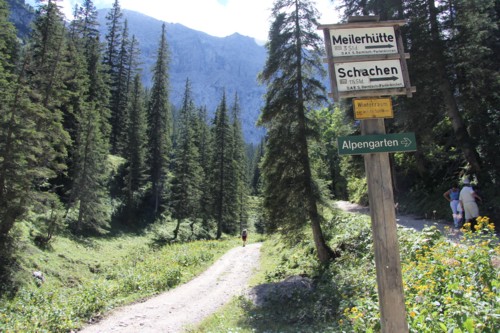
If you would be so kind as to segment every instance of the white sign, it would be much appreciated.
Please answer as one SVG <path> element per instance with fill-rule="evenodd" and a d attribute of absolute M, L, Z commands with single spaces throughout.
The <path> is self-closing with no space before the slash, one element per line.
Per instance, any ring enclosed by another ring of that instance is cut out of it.
<path fill-rule="evenodd" d="M 338 29 L 331 29 L 330 32 L 333 57 L 348 56 L 373 55 L 380 54 L 393 54 L 398 52 L 397 41 L 395 34 L 394 27 L 377 27 L 373 28 L 360 28 Z"/>
<path fill-rule="evenodd" d="M 337 87 L 339 92 L 354 91 L 378 89 L 382 89 L 401 88 L 405 87 L 400 60 L 377 60 L 375 61 L 360 62 L 338 63 L 335 64 L 335 70 Z"/>

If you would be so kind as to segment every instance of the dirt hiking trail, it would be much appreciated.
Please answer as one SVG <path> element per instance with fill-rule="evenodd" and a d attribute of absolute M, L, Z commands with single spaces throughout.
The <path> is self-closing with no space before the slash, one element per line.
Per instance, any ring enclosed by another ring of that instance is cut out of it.
<path fill-rule="evenodd" d="M 144 332 L 165 333 L 173 333 L 182 332 L 198 324 L 204 319 L 218 310 L 218 308 L 230 301 L 233 296 L 246 295 L 248 288 L 248 281 L 259 265 L 261 243 L 256 243 L 231 249 L 203 273 L 189 282 L 174 289 L 141 302 L 115 309 L 105 316 L 101 321 L 84 327 L 80 332 L 87 333 L 109 333 L 113 332 L 128 333 Z M 414 216 L 397 214 L 396 221 L 399 225 L 421 231 L 424 227 L 434 225 L 440 229 L 450 240 L 457 241 L 462 234 L 459 230 L 445 227 L 451 226 L 451 222 L 436 220 L 426 220 Z M 339 209 L 350 212 L 369 214 L 369 208 L 343 201 L 337 201 L 336 205 Z"/>
<path fill-rule="evenodd" d="M 259 264 L 261 243 L 256 243 L 231 249 L 203 273 L 192 280 L 176 288 L 140 303 L 136 303 L 113 310 L 101 321 L 83 328 L 80 332 L 87 333 L 106 333 L 110 332 L 137 333 L 157 332 L 168 333 L 182 332 L 190 326 L 198 324 L 206 317 L 212 314 L 220 307 L 225 304 L 233 297 L 244 293 L 249 279 L 253 275 Z"/>

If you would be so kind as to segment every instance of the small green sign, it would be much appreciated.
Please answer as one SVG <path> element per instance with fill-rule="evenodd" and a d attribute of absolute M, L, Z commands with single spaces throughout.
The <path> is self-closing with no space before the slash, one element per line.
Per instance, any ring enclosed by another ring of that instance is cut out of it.
<path fill-rule="evenodd" d="M 337 141 L 338 145 L 339 155 L 352 155 L 376 153 L 387 152 L 399 152 L 416 151 L 416 141 L 414 133 L 397 133 L 395 134 L 381 134 L 373 135 L 351 136 L 339 137 Z"/>

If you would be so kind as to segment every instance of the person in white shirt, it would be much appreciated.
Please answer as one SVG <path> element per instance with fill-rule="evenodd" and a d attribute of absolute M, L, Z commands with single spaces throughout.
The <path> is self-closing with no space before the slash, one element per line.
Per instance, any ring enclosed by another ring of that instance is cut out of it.
<path fill-rule="evenodd" d="M 460 192 L 459 199 L 460 205 L 462 209 L 465 216 L 465 220 L 474 224 L 475 220 L 479 215 L 479 209 L 476 200 L 482 200 L 473 189 L 468 178 L 465 178 L 463 182 L 463 187 Z M 473 226 L 471 226 L 471 230 L 474 231 Z"/>

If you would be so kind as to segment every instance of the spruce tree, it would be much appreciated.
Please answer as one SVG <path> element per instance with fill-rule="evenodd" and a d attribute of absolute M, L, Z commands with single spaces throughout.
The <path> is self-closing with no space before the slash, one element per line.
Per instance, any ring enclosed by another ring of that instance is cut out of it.
<path fill-rule="evenodd" d="M 25 105 L 20 104 L 20 92 L 15 96 L 17 88 L 22 88 L 17 84 L 13 71 L 14 63 L 11 57 L 12 51 L 11 45 L 16 39 L 14 26 L 9 21 L 9 13 L 5 0 L 0 0 L 0 243 L 7 236 L 17 219 L 24 213 L 26 202 L 23 198 L 29 186 L 30 180 L 27 176 L 28 170 L 25 166 L 30 153 L 24 149 L 24 145 L 29 146 L 26 134 L 32 133 L 32 123 L 22 121 L 29 108 Z M 28 102 L 25 95 L 24 101 Z"/>
<path fill-rule="evenodd" d="M 205 106 L 199 108 L 195 118 L 195 133 L 194 131 L 195 144 L 199 152 L 199 164 L 202 170 L 200 206 L 200 210 L 199 214 L 203 221 L 203 226 L 206 231 L 211 231 L 210 222 L 213 217 L 213 199 L 211 190 L 213 182 L 213 172 L 211 160 L 213 155 L 213 137 L 211 128 L 208 121 L 207 111 Z"/>
<path fill-rule="evenodd" d="M 106 16 L 107 33 L 105 36 L 106 42 L 106 49 L 104 53 L 103 62 L 108 66 L 108 70 L 112 77 L 116 74 L 118 65 L 119 52 L 122 38 L 123 26 L 122 17 L 123 19 L 123 14 L 118 0 L 115 0 L 112 7 Z"/>
<path fill-rule="evenodd" d="M 253 161 L 250 176 L 251 174 L 251 187 L 253 195 L 260 195 L 262 190 L 261 166 L 261 162 L 265 155 L 265 140 L 263 139 L 255 149 L 254 157 Z"/>
<path fill-rule="evenodd" d="M 146 113 L 144 98 L 144 91 L 141 82 L 141 76 L 136 74 L 133 81 L 132 88 L 130 93 L 128 111 L 129 122 L 126 152 L 125 158 L 128 160 L 125 180 L 126 185 L 125 194 L 126 198 L 125 209 L 128 221 L 129 223 L 137 211 L 137 209 L 143 198 L 143 191 L 146 185 L 147 177 L 146 157 L 147 153 L 147 136 Z"/>
<path fill-rule="evenodd" d="M 12 29 L 6 21 L 4 8 L 0 3 L 0 23 L 5 44 L 0 42 L 0 156 L 0 236 L 7 236 L 15 222 L 30 208 L 43 212 L 45 208 L 44 203 L 51 207 L 57 207 L 59 201 L 50 182 L 66 169 L 65 159 L 70 137 L 62 126 L 63 120 L 61 105 L 67 96 L 64 87 L 67 65 L 64 61 L 65 51 L 65 31 L 63 19 L 56 2 L 51 1 L 40 6 L 34 23 L 32 39 L 25 52 L 20 64 L 18 72 L 14 75 L 9 58 L 15 53 L 7 47 L 12 39 Z"/>
<path fill-rule="evenodd" d="M 147 131 L 146 98 L 144 89 L 142 85 L 138 59 L 140 54 L 137 39 L 132 35 L 128 53 L 129 57 L 127 66 L 129 75 L 134 75 L 131 85 L 129 94 L 127 109 L 127 135 L 124 141 L 125 146 L 123 154 L 127 161 L 125 181 L 125 214 L 129 223 L 136 214 L 139 206 L 144 198 L 144 191 L 147 180 L 147 169 L 146 165 L 147 147 Z"/>
<path fill-rule="evenodd" d="M 325 100 L 326 95 L 325 90 L 318 78 L 325 75 L 321 59 L 322 53 L 322 41 L 316 32 L 318 14 L 311 1 L 305 0 L 276 0 L 272 10 L 272 22 L 267 45 L 268 56 L 264 69 L 260 75 L 262 82 L 267 84 L 266 100 L 259 122 L 267 127 L 267 149 L 263 164 L 263 175 L 265 179 L 264 204 L 269 220 L 269 227 L 288 235 L 289 239 L 298 239 L 305 224 L 310 222 L 319 261 L 325 263 L 329 261 L 333 253 L 326 243 L 321 228 L 321 217 L 318 211 L 320 196 L 313 178 L 309 158 L 308 129 L 306 113 L 308 108 L 321 105 Z"/>
<path fill-rule="evenodd" d="M 236 231 L 236 226 L 234 222 L 234 197 L 231 189 L 233 177 L 232 142 L 232 131 L 226 101 L 226 96 L 224 91 L 220 104 L 217 109 L 214 121 L 213 162 L 213 200 L 214 214 L 217 224 L 216 236 L 219 240 L 223 233 L 234 234 Z"/>
<path fill-rule="evenodd" d="M 178 219 L 194 219 L 198 217 L 200 208 L 201 188 L 203 171 L 199 162 L 199 153 L 198 148 L 195 143 L 194 130 L 196 109 L 192 97 L 191 86 L 189 80 L 186 80 L 185 90 L 182 107 L 179 114 L 177 144 L 175 151 L 175 155 L 172 184 L 171 189 L 171 204 L 173 211 L 173 216 Z"/>
<path fill-rule="evenodd" d="M 500 2 L 492 0 L 478 0 L 474 1 L 454 0 L 448 8 L 447 25 L 451 34 L 450 41 L 446 43 L 448 49 L 455 64 L 456 78 L 455 85 L 460 93 L 459 103 L 460 107 L 459 111 L 463 116 L 472 140 L 475 145 L 481 159 L 481 168 L 477 175 L 483 184 L 489 184 L 495 179 L 500 179 L 500 158 L 498 154 L 500 143 L 497 138 L 500 125 L 500 67 L 498 59 L 500 52 L 500 31 L 498 24 L 500 17 Z"/>
<path fill-rule="evenodd" d="M 152 201 L 155 214 L 159 212 L 161 205 L 166 193 L 169 156 L 171 152 L 171 145 L 172 119 L 169 101 L 169 78 L 168 74 L 169 56 L 169 52 L 166 37 L 166 26 L 163 24 L 157 55 L 157 59 L 153 71 L 153 83 L 150 94 L 148 122 L 149 126 L 149 156 L 150 174 L 152 186 Z"/>
<path fill-rule="evenodd" d="M 233 171 L 234 176 L 233 177 L 234 199 L 235 207 L 234 211 L 235 219 L 239 225 L 240 232 L 244 229 L 248 228 L 247 199 L 248 195 L 248 189 L 247 164 L 245 149 L 245 143 L 243 137 L 241 122 L 240 118 L 241 110 L 238 95 L 235 94 L 233 103 L 231 107 L 232 119 L 232 138 L 233 144 L 232 149 Z"/>
<path fill-rule="evenodd" d="M 114 79 L 111 83 L 112 91 L 110 107 L 111 113 L 111 122 L 112 126 L 111 137 L 111 152 L 118 155 L 123 155 L 127 131 L 128 120 L 126 111 L 128 102 L 129 91 L 131 84 L 133 68 L 130 67 L 133 62 L 130 46 L 131 42 L 128 36 L 128 21 L 125 19 L 123 31 L 121 35 L 121 43 L 118 56 L 117 71 L 113 78 Z"/>
<path fill-rule="evenodd" d="M 110 139 L 111 147 L 111 152 L 116 155 L 119 152 L 118 147 L 118 137 L 124 133 L 123 124 L 124 110 L 122 100 L 124 96 L 122 83 L 123 57 L 127 56 L 122 51 L 126 50 L 127 37 L 122 34 L 128 30 L 124 30 L 123 15 L 119 1 L 115 0 L 112 7 L 106 16 L 106 20 L 107 32 L 105 36 L 106 42 L 106 47 L 103 58 L 103 61 L 106 66 L 109 77 L 111 96 L 109 104 L 111 115 L 110 121 L 111 127 L 111 135 Z"/>
<path fill-rule="evenodd" d="M 18 42 L 16 36 L 16 30 L 13 24 L 10 22 L 9 17 L 10 16 L 8 4 L 5 0 L 1 0 L 0 3 L 0 49 L 2 65 L 6 70 L 11 70 L 17 61 L 19 48 Z"/>
<path fill-rule="evenodd" d="M 495 177 L 491 173 L 496 157 L 492 155 L 488 148 L 497 146 L 495 142 L 482 145 L 495 135 L 496 121 L 494 116 L 498 99 L 498 68 L 496 59 L 498 51 L 498 2 L 493 0 L 483 1 L 454 0 L 444 3 L 427 0 L 411 1 L 364 1 L 355 1 L 342 1 L 345 16 L 375 14 L 380 15 L 380 20 L 407 19 L 409 23 L 402 27 L 405 47 L 411 55 L 409 62 L 410 76 L 413 85 L 417 86 L 417 92 L 411 99 L 405 98 L 398 99 L 395 125 L 399 128 L 415 131 L 419 139 L 419 149 L 414 155 L 414 166 L 411 171 L 419 177 L 426 187 L 436 189 L 435 178 L 453 182 L 464 172 L 477 175 L 483 184 L 487 184 Z M 444 150 L 446 154 L 436 154 L 436 150 Z"/>
<path fill-rule="evenodd" d="M 88 231 L 101 233 L 105 232 L 109 224 L 110 214 L 106 173 L 107 158 L 109 149 L 109 126 L 108 122 L 109 112 L 107 105 L 109 96 L 106 81 L 106 74 L 102 65 L 96 9 L 92 1 L 88 0 L 76 12 L 75 18 L 72 24 L 70 45 L 72 52 L 68 60 L 72 63 L 70 72 L 73 76 L 73 84 L 68 86 L 73 96 L 70 105 L 70 114 L 75 123 L 72 127 L 73 144 L 70 153 L 70 167 L 69 174 L 71 181 L 70 197 L 68 203 L 68 211 L 75 211 L 72 215 L 73 225 L 76 232 Z"/>

